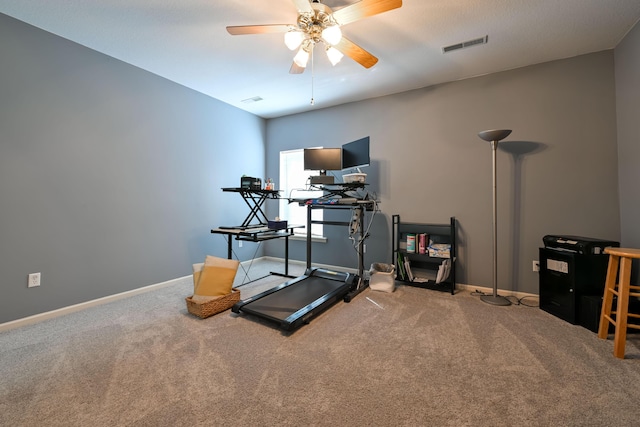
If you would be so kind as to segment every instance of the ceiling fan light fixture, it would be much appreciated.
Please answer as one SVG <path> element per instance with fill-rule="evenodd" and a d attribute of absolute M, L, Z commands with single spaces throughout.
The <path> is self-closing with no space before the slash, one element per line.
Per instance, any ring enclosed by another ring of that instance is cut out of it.
<path fill-rule="evenodd" d="M 305 68 L 307 64 L 309 57 L 309 52 L 302 46 L 298 51 L 293 60 L 296 65 L 302 68 Z"/>
<path fill-rule="evenodd" d="M 232 35 L 283 33 L 285 46 L 292 51 L 297 51 L 289 71 L 290 74 L 303 74 L 310 57 L 313 74 L 313 49 L 316 44 L 323 43 L 331 63 L 335 65 L 346 55 L 367 69 L 375 65 L 379 59 L 361 47 L 342 36 L 341 26 L 361 19 L 402 7 L 402 0 L 351 0 L 349 5 L 345 6 L 334 12 L 331 7 L 325 5 L 319 0 L 292 0 L 298 13 L 296 24 L 275 24 L 227 26 L 227 32 Z"/>
<path fill-rule="evenodd" d="M 284 38 L 284 42 L 288 49 L 292 50 L 292 51 L 298 48 L 304 39 L 304 35 L 301 31 L 292 30 L 294 31 L 289 31 L 285 33 Z"/>
<path fill-rule="evenodd" d="M 342 37 L 342 34 L 339 25 L 332 25 L 323 29 L 322 33 L 322 37 L 327 43 L 331 45 L 335 45 L 339 43 Z"/>
<path fill-rule="evenodd" d="M 327 46 L 326 53 L 328 58 L 333 66 L 334 66 L 340 62 L 344 55 L 340 51 L 335 48 L 331 46 Z"/>

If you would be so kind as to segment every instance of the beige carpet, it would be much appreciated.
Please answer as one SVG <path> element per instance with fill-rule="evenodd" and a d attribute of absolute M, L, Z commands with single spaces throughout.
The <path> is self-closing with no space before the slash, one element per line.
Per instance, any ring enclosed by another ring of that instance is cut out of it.
<path fill-rule="evenodd" d="M 189 279 L 180 284 L 0 334 L 0 426 L 214 426 L 223 425 L 302 426 L 637 426 L 640 419 L 640 342 L 637 336 L 629 337 L 626 360 L 614 359 L 612 340 L 599 340 L 593 332 L 567 323 L 539 309 L 523 306 L 495 307 L 464 291 L 455 295 L 402 286 L 391 294 L 366 290 L 350 303 L 339 303 L 294 333 L 284 333 L 269 323 L 227 311 L 204 321 L 187 314 L 184 299 L 193 288 Z M 243 298 L 251 291 L 245 287 Z"/>

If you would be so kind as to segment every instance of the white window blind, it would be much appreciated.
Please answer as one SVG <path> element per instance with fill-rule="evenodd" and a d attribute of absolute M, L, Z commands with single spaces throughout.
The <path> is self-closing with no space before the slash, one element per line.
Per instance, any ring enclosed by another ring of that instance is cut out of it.
<path fill-rule="evenodd" d="M 306 189 L 309 176 L 318 175 L 318 171 L 304 171 L 304 149 L 280 151 L 280 164 L 279 189 L 282 190 L 281 197 L 284 198 L 279 201 L 279 217 L 283 220 L 287 220 L 289 224 L 296 225 L 305 225 L 305 228 L 298 228 L 294 230 L 294 234 L 306 236 L 307 208 L 296 203 L 289 203 L 287 199 L 305 199 L 318 198 L 322 196 L 322 191 L 308 191 Z M 323 232 L 322 224 L 312 224 L 312 236 L 322 236 Z M 315 209 L 312 212 L 312 220 L 322 220 L 323 216 L 322 209 Z"/>

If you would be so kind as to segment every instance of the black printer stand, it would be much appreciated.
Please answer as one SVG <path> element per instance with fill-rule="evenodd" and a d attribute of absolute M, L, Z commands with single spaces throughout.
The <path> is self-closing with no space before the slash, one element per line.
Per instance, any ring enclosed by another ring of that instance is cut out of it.
<path fill-rule="evenodd" d="M 583 296 L 602 296 L 604 292 L 604 286 L 608 263 L 608 255 L 603 254 L 599 255 L 579 254 L 547 248 L 540 248 L 539 252 L 540 258 L 539 287 L 539 306 L 543 310 L 573 324 L 580 324 L 581 301 Z"/>
<path fill-rule="evenodd" d="M 545 247 L 539 249 L 540 262 L 539 281 L 539 304 L 540 308 L 568 322 L 588 327 L 585 322 L 592 322 L 592 317 L 599 315 L 592 313 L 594 304 L 589 304 L 591 297 L 599 297 L 603 296 L 609 256 L 603 253 L 606 247 L 619 247 L 619 242 L 578 236 L 556 235 L 547 235 L 542 238 Z"/>

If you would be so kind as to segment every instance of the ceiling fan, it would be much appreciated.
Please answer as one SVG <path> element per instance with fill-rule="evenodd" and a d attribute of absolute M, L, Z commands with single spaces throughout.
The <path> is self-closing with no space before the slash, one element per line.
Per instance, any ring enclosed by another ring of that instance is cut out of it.
<path fill-rule="evenodd" d="M 335 11 L 323 4 L 318 0 L 292 0 L 298 11 L 297 24 L 271 24 L 261 25 L 227 26 L 227 31 L 232 35 L 260 34 L 273 33 L 284 33 L 285 44 L 291 50 L 298 49 L 289 72 L 293 74 L 303 73 L 315 45 L 321 42 L 325 45 L 326 53 L 331 63 L 335 66 L 345 54 L 366 68 L 370 68 L 378 62 L 378 58 L 343 36 L 340 27 L 357 20 L 382 13 L 402 6 L 402 0 L 362 0 Z"/>

